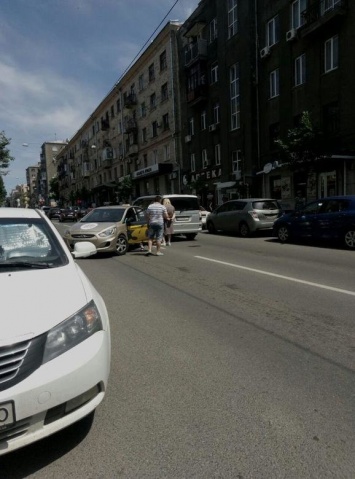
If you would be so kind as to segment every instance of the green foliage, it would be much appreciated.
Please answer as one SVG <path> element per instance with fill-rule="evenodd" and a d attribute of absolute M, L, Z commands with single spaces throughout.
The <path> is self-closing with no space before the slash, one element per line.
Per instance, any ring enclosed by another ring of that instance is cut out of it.
<path fill-rule="evenodd" d="M 6 198 L 7 193 L 5 188 L 4 183 L 2 176 L 0 176 L 0 206 L 3 205 L 4 202 Z"/>
<path fill-rule="evenodd" d="M 11 156 L 8 148 L 7 147 L 10 143 L 11 139 L 9 139 L 5 136 L 5 132 L 1 130 L 0 135 L 0 177 L 1 175 L 5 175 L 9 172 L 6 171 L 8 168 L 11 161 L 14 161 L 14 157 Z"/>
<path fill-rule="evenodd" d="M 125 177 L 122 181 L 118 182 L 115 189 L 118 197 L 124 202 L 128 202 L 133 190 L 133 188 L 132 181 L 130 177 Z"/>
<path fill-rule="evenodd" d="M 288 162 L 291 168 L 297 169 L 295 168 L 305 167 L 310 169 L 314 168 L 316 161 L 329 156 L 330 147 L 328 142 L 326 140 L 322 131 L 312 123 L 311 117 L 309 111 L 303 112 L 299 126 L 288 130 L 287 139 L 284 140 L 280 139 L 274 141 L 279 148 L 281 159 Z"/>
<path fill-rule="evenodd" d="M 57 177 L 55 177 L 51 179 L 49 184 L 50 188 L 50 197 L 54 199 L 59 199 L 60 195 L 60 187 L 59 182 Z"/>
<path fill-rule="evenodd" d="M 206 185 L 206 179 L 202 177 L 199 177 L 195 180 L 190 182 L 188 186 L 197 192 L 201 192 L 207 189 L 208 189 L 208 185 Z"/>

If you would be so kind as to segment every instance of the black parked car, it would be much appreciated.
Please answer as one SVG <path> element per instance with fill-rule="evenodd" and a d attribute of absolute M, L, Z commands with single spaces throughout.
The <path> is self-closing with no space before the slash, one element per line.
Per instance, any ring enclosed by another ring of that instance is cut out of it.
<path fill-rule="evenodd" d="M 294 212 L 282 216 L 274 222 L 273 234 L 283 243 L 295 240 L 305 239 L 318 240 L 340 240 L 347 248 L 355 250 L 355 196 L 334 196 L 320 199 L 312 202 Z"/>
<path fill-rule="evenodd" d="M 78 221 L 78 215 L 76 210 L 68 208 L 61 210 L 59 218 L 59 222 L 68 221 Z"/>
<path fill-rule="evenodd" d="M 61 211 L 62 210 L 58 207 L 53 207 L 51 208 L 50 208 L 47 214 L 47 216 L 51 219 L 59 219 Z"/>

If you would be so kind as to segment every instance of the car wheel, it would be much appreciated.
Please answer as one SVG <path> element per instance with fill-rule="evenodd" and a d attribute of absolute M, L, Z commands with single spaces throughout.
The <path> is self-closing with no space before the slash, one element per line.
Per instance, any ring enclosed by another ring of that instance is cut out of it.
<path fill-rule="evenodd" d="M 355 249 L 355 229 L 351 229 L 353 230 L 347 230 L 344 235 L 344 241 L 346 248 L 351 249 Z"/>
<path fill-rule="evenodd" d="M 241 237 L 246 237 L 250 236 L 250 230 L 248 224 L 244 222 L 241 222 L 239 226 L 239 233 Z"/>
<path fill-rule="evenodd" d="M 278 229 L 277 232 L 277 236 L 280 242 L 285 243 L 289 241 L 291 236 L 289 228 L 285 225 L 281 225 Z"/>
<path fill-rule="evenodd" d="M 194 240 L 197 234 L 195 233 L 190 233 L 185 235 L 187 240 Z"/>
<path fill-rule="evenodd" d="M 117 238 L 116 243 L 116 254 L 120 256 L 123 255 L 125 255 L 128 249 L 128 245 L 126 237 L 123 235 L 121 235 Z"/>
<path fill-rule="evenodd" d="M 207 229 L 210 234 L 215 234 L 216 232 L 216 230 L 214 225 L 210 220 L 207 224 Z"/>

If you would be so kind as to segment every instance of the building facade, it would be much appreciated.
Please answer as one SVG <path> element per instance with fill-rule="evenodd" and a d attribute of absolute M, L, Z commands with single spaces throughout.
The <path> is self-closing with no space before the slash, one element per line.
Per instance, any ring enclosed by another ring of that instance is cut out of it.
<path fill-rule="evenodd" d="M 125 73 L 76 134 L 69 141 L 61 153 L 58 165 L 58 179 L 60 184 L 61 202 L 69 204 L 78 203 L 98 205 L 128 201 L 137 196 L 162 192 L 174 193 L 179 191 L 180 173 L 180 117 L 178 108 L 180 101 L 180 89 L 178 83 L 178 60 L 176 35 L 180 25 L 175 22 L 168 22 L 149 46 L 129 70 Z"/>

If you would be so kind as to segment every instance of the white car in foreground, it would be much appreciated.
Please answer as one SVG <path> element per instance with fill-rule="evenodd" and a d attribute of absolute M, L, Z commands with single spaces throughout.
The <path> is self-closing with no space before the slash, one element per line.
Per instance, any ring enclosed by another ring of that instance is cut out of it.
<path fill-rule="evenodd" d="M 15 208 L 0 208 L 0 289 L 1 293 L 0 312 L 0 456 L 48 436 L 93 413 L 105 396 L 110 367 L 110 335 L 109 320 L 104 300 L 72 257 L 86 257 L 96 253 L 95 247 L 90 243 L 82 243 L 71 253 L 50 220 L 40 210 Z"/>

